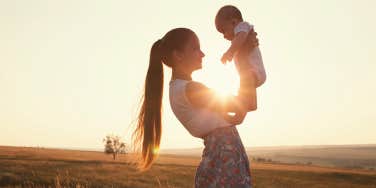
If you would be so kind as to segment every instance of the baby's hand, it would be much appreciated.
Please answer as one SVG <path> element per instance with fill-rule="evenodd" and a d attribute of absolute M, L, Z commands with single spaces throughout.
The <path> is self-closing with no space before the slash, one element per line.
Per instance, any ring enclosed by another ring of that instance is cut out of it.
<path fill-rule="evenodd" d="M 221 59 L 221 62 L 224 64 L 228 62 L 226 61 L 232 61 L 233 57 L 233 54 L 229 52 L 225 52 L 227 53 L 224 53 Z"/>

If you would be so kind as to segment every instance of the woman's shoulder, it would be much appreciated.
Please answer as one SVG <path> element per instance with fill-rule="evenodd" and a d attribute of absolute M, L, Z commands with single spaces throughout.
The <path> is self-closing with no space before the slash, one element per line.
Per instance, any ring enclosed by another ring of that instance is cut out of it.
<path fill-rule="evenodd" d="M 205 85 L 199 82 L 195 81 L 184 80 L 178 79 L 173 79 L 175 80 L 171 80 L 169 84 L 170 84 L 170 87 L 183 86 L 187 92 L 193 92 L 197 90 L 208 89 Z"/>
<path fill-rule="evenodd" d="M 187 84 L 185 90 L 185 94 L 187 97 L 188 101 L 196 107 L 205 107 L 207 104 L 209 100 L 213 99 L 215 92 L 203 84 L 199 82 L 195 82 L 193 81 L 188 83 Z"/>
<path fill-rule="evenodd" d="M 192 81 L 176 79 L 177 80 L 171 80 L 170 83 L 170 96 L 183 96 L 187 101 L 189 103 L 196 107 L 203 107 L 208 100 L 213 97 L 213 91 L 202 83 L 196 81 Z"/>
<path fill-rule="evenodd" d="M 207 87 L 203 84 L 199 82 L 193 81 L 191 81 L 187 83 L 186 86 L 186 91 L 189 92 L 194 92 L 200 90 L 205 90 L 209 88 Z"/>

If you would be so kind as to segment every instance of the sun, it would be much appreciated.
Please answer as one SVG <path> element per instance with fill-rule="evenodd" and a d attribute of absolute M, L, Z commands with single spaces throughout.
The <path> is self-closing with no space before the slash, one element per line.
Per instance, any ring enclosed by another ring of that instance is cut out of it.
<path fill-rule="evenodd" d="M 215 90 L 219 96 L 223 96 L 231 94 L 234 95 L 237 93 L 239 86 L 239 77 L 236 70 L 233 62 L 230 62 L 224 65 L 219 62 L 217 63 L 207 63 L 203 66 L 202 70 L 198 71 L 193 74 L 194 79 L 198 81 L 202 82 L 207 86 Z"/>

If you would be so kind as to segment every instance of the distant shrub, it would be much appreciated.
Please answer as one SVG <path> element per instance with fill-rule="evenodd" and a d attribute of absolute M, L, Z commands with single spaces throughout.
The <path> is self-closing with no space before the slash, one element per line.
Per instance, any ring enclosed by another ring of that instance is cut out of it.
<path fill-rule="evenodd" d="M 104 152 L 107 154 L 112 154 L 114 160 L 115 160 L 118 154 L 125 154 L 126 152 L 126 144 L 123 142 L 122 142 L 120 137 L 119 136 L 111 135 L 107 135 L 103 140 L 105 148 L 104 147 Z"/>

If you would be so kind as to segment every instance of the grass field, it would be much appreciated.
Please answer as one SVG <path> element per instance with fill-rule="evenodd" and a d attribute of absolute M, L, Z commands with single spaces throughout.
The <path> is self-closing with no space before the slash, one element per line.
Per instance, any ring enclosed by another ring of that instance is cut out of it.
<path fill-rule="evenodd" d="M 161 155 L 153 167 L 148 171 L 144 173 L 137 172 L 133 163 L 134 157 L 130 155 L 123 155 L 114 161 L 112 157 L 99 152 L 50 149 L 15 147 L 8 147 L 2 146 L 0 149 L 0 187 L 127 187 L 134 188 L 143 187 L 147 188 L 154 187 L 176 187 L 178 188 L 193 187 L 195 170 L 199 162 L 200 158 L 196 157 L 172 155 Z M 251 169 L 254 186 L 258 188 L 267 187 L 294 187 L 298 188 L 313 187 L 317 188 L 332 187 L 376 188 L 376 171 L 369 170 L 336 168 L 322 167 L 310 165 L 285 164 L 263 163 L 251 162 Z"/>

